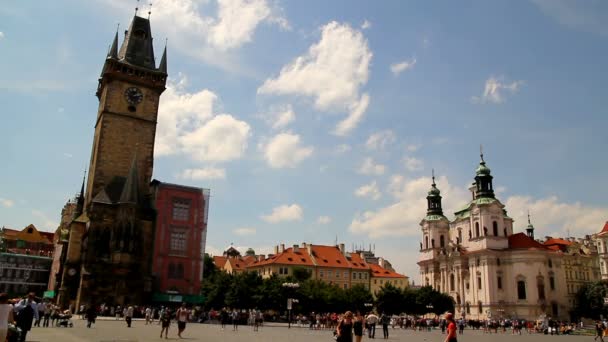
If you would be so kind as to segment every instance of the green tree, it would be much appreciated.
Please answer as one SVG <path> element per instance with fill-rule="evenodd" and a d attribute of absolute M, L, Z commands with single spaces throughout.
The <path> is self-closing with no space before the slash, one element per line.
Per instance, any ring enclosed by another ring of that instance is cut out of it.
<path fill-rule="evenodd" d="M 307 269 L 303 267 L 293 267 L 292 269 L 293 279 L 297 282 L 303 282 L 311 278 L 312 274 L 311 270 Z"/>
<path fill-rule="evenodd" d="M 401 313 L 404 308 L 404 296 L 402 290 L 396 287 L 389 283 L 386 283 L 380 288 L 376 294 L 377 306 L 379 312 L 382 313 L 383 312 L 387 314 L 397 314 Z"/>
<path fill-rule="evenodd" d="M 576 303 L 572 311 L 576 317 L 583 317 L 593 319 L 599 319 L 602 314 L 605 318 L 608 314 L 608 310 L 604 304 L 604 299 L 608 292 L 608 284 L 598 281 L 599 282 L 590 283 L 585 285 L 579 289 L 575 296 Z"/>
<path fill-rule="evenodd" d="M 374 304 L 374 299 L 370 291 L 360 284 L 356 284 L 351 288 L 344 291 L 348 309 L 354 311 L 358 311 L 363 314 L 370 309 L 365 306 L 366 303 Z"/>
<path fill-rule="evenodd" d="M 218 271 L 215 265 L 212 257 L 207 253 L 205 253 L 203 263 L 203 279 L 207 279 L 209 277 L 214 273 Z"/>

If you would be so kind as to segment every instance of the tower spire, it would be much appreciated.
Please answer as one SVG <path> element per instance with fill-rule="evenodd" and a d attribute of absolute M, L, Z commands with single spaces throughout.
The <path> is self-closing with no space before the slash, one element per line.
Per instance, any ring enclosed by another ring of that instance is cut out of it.
<path fill-rule="evenodd" d="M 435 181 L 434 167 L 432 170 L 432 186 L 434 187 L 436 186 Z"/>
<path fill-rule="evenodd" d="M 114 39 L 113 40 L 112 44 L 107 57 L 110 58 L 117 59 L 118 57 L 118 33 L 120 24 L 118 24 Z"/>
<path fill-rule="evenodd" d="M 84 192 L 86 176 L 86 169 L 85 169 L 83 177 L 83 179 L 80 192 L 77 199 L 76 206 L 73 217 L 75 219 L 78 217 L 83 213 L 84 209 Z"/>
<path fill-rule="evenodd" d="M 167 38 L 165 42 L 165 47 L 161 59 L 158 70 L 163 73 L 167 74 Z"/>
<path fill-rule="evenodd" d="M 483 156 L 483 146 L 484 145 L 480 144 L 480 154 L 481 162 L 479 163 L 485 164 L 485 162 Z"/>
<path fill-rule="evenodd" d="M 436 186 L 434 169 L 432 169 L 432 183 L 431 188 L 428 193 L 427 200 L 427 215 L 443 215 L 440 191 Z"/>
<path fill-rule="evenodd" d="M 528 225 L 526 229 L 527 236 L 531 238 L 532 239 L 534 239 L 534 227 L 531 223 L 530 216 L 530 212 L 528 208 Z"/>

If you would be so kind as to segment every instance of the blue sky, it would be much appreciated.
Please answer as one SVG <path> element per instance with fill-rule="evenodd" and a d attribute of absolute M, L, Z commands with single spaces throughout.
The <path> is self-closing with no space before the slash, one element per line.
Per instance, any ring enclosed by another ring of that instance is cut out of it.
<path fill-rule="evenodd" d="M 211 188 L 208 250 L 217 254 L 230 243 L 268 253 L 276 243 L 333 243 L 336 238 L 347 244 L 375 244 L 377 253 L 390 259 L 398 271 L 417 278 L 418 223 L 425 213 L 425 196 L 430 184 L 431 168 L 435 169 L 448 217 L 468 200 L 467 190 L 479 159 L 479 144 L 483 144 L 487 163 L 492 170 L 499 196 L 521 231 L 528 208 L 540 235 L 582 235 L 597 232 L 608 218 L 606 168 L 608 102 L 605 83 L 608 55 L 608 3 L 601 1 L 569 1 L 565 0 L 433 2 L 375 1 L 161 0 L 154 2 L 151 19 L 157 58 L 168 38 L 169 86 L 161 98 L 154 177 L 164 181 Z M 118 23 L 121 31 L 128 27 L 136 1 L 100 0 L 93 1 L 13 2 L 0 5 L 0 142 L 0 225 L 19 229 L 31 223 L 44 230 L 55 230 L 62 205 L 79 190 L 84 168 L 88 166 L 98 101 L 94 95 L 101 66 Z M 147 4 L 138 13 L 146 16 Z"/>

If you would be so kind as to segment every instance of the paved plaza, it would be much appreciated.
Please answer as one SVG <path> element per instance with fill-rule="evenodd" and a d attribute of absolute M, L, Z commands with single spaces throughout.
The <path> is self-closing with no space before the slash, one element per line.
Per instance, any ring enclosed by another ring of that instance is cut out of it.
<path fill-rule="evenodd" d="M 104 342 L 119 341 L 123 342 L 140 341 L 165 341 L 159 337 L 160 325 L 145 326 L 143 321 L 135 321 L 132 328 L 127 328 L 124 321 L 101 320 L 91 329 L 86 329 L 86 322 L 79 320 L 74 320 L 75 326 L 71 328 L 35 328 L 28 335 L 28 341 L 53 341 L 72 342 L 89 341 Z M 285 326 L 269 326 L 261 328 L 259 332 L 254 332 L 251 327 L 240 326 L 238 332 L 233 332 L 230 325 L 223 332 L 218 325 L 198 324 L 192 323 L 187 326 L 183 341 L 224 341 L 228 342 L 239 341 L 251 341 L 267 342 L 272 341 L 291 342 L 332 341 L 330 331 L 312 331 L 305 328 L 293 327 L 289 329 Z M 517 336 L 509 334 L 493 334 L 489 335 L 479 331 L 465 331 L 465 335 L 459 336 L 459 341 L 471 341 L 475 342 L 490 341 L 494 342 L 509 341 L 523 342 L 532 341 L 538 342 L 547 341 L 591 341 L 594 337 L 584 336 L 550 336 L 536 334 L 532 335 L 524 334 Z M 429 332 L 414 332 L 410 330 L 390 329 L 390 341 L 410 341 L 414 342 L 431 341 L 442 342 L 444 337 L 437 331 Z M 178 340 L 176 324 L 172 324 L 168 340 Z M 382 341 L 382 332 L 380 328 L 376 333 L 376 340 Z M 365 336 L 363 340 L 368 340 Z"/>

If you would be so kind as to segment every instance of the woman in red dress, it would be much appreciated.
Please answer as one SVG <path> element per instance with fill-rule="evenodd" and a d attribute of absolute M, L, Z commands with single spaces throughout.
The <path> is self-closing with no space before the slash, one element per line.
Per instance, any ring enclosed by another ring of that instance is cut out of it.
<path fill-rule="evenodd" d="M 453 318 L 453 314 L 452 313 L 448 313 L 444 316 L 448 324 L 447 327 L 447 334 L 446 338 L 443 342 L 457 342 L 457 330 L 455 322 Z"/>

